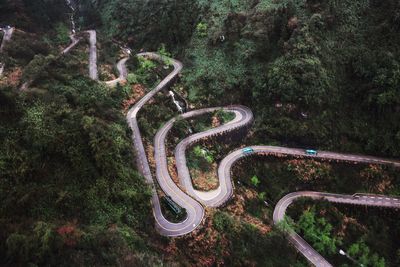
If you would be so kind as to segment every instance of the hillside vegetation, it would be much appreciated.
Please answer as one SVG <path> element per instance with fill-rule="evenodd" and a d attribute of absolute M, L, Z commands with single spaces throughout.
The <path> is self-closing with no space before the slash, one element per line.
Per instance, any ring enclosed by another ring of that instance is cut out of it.
<path fill-rule="evenodd" d="M 9 265 L 34 263 L 41 265 L 58 265 L 63 262 L 72 265 L 112 264 L 135 251 L 147 251 L 143 235 L 151 224 L 146 223 L 151 220 L 150 193 L 145 184 L 134 168 L 134 159 L 126 123 L 120 111 L 121 95 L 84 78 L 78 78 L 60 85 L 55 80 L 50 88 L 42 88 L 25 94 L 15 93 L 3 87 L 0 93 L 1 111 L 0 116 L 2 123 L 0 134 L 2 145 L 0 149 L 0 202 L 0 265 Z"/>
<path fill-rule="evenodd" d="M 253 107 L 257 122 L 256 132 L 258 140 L 263 143 L 272 142 L 320 147 L 326 149 L 369 153 L 396 157 L 400 155 L 400 110 L 399 41 L 400 4 L 394 0 L 383 1 L 371 0 L 354 1 L 304 0 L 195 1 L 182 1 L 116 1 L 99 3 L 104 30 L 108 35 L 123 38 L 136 47 L 154 48 L 162 42 L 186 64 L 184 79 L 190 100 L 204 106 L 238 103 L 246 104 Z"/>
<path fill-rule="evenodd" d="M 60 57 L 59 53 L 69 42 L 69 10 L 64 1 L 48 0 L 2 0 L 0 4 L 0 21 L 18 28 L 0 56 L 6 67 L 0 86 L 0 266 L 161 266 L 165 263 L 174 266 L 213 266 L 222 265 L 245 266 L 307 266 L 303 257 L 296 254 L 281 234 L 271 226 L 271 216 L 263 201 L 275 201 L 289 190 L 295 190 L 300 184 L 292 179 L 308 178 L 303 172 L 294 178 L 292 169 L 283 171 L 277 163 L 270 166 L 277 173 L 286 175 L 281 181 L 267 187 L 259 178 L 269 165 L 256 162 L 257 169 L 241 179 L 246 185 L 240 186 L 237 196 L 221 211 L 210 210 L 203 227 L 193 234 L 180 239 L 167 239 L 155 234 L 149 189 L 135 167 L 135 157 L 124 112 L 165 74 L 161 67 L 148 61 L 129 63 L 131 72 L 126 85 L 111 89 L 87 77 L 87 41 L 83 41 L 67 56 Z M 104 79 L 115 76 L 112 66 L 117 59 L 119 48 L 111 41 L 116 40 L 128 45 L 136 51 L 165 49 L 185 64 L 184 71 L 177 87 L 194 107 L 222 106 L 228 104 L 243 104 L 252 108 L 256 121 L 248 141 L 254 144 L 275 144 L 396 157 L 400 156 L 400 2 L 395 0 L 245 0 L 79 0 L 74 2 L 77 8 L 77 27 L 81 29 L 95 28 L 98 33 L 99 66 L 104 68 L 100 77 Z M 176 110 L 166 97 L 159 96 L 155 105 L 147 105 L 141 112 L 139 122 L 145 141 L 151 141 L 155 132 Z M 336 188 L 359 189 L 389 193 L 398 193 L 398 186 L 391 186 L 399 178 L 395 172 L 385 188 L 377 188 L 385 170 L 378 169 L 365 185 L 358 187 L 350 178 L 339 184 L 334 183 L 342 173 L 325 172 L 311 181 Z M 216 167 L 214 157 L 219 159 L 224 155 L 212 155 L 215 149 L 206 158 L 193 150 L 192 163 L 197 169 Z M 312 208 L 311 212 L 292 212 L 301 221 L 315 220 L 321 209 L 307 203 L 299 207 Z M 375 260 L 379 263 L 398 263 L 400 259 L 383 259 L 394 255 L 399 250 L 386 248 Z M 362 217 L 359 213 L 343 209 L 328 218 L 330 226 L 335 216 L 345 217 L 344 212 L 354 212 L 357 218 Z M 19 90 L 22 82 L 34 80 L 26 93 Z M 353 245 L 355 241 L 342 237 L 343 243 Z M 314 162 L 311 167 L 325 167 L 320 162 Z M 307 233 L 305 222 L 298 230 Z M 183 121 L 181 127 L 186 130 L 189 124 Z M 385 222 L 376 218 L 375 226 Z M 368 243 L 373 252 L 378 249 Z M 362 241 L 358 245 L 366 251 Z"/>

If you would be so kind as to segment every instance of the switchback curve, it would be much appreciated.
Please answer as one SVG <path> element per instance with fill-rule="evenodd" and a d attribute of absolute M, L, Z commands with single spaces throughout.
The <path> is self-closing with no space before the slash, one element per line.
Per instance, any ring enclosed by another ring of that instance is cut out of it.
<path fill-rule="evenodd" d="M 132 138 L 137 154 L 138 168 L 152 189 L 152 197 L 153 211 L 156 221 L 156 227 L 160 234 L 167 236 L 180 236 L 191 232 L 199 226 L 204 215 L 204 209 L 200 202 L 207 206 L 219 206 L 229 199 L 233 193 L 232 179 L 230 175 L 233 164 L 243 157 L 249 156 L 249 154 L 244 154 L 242 150 L 236 150 L 225 157 L 220 164 L 218 169 L 219 187 L 215 193 L 196 192 L 191 183 L 186 164 L 185 152 L 187 147 L 203 138 L 228 131 L 234 131 L 247 125 L 252 121 L 253 117 L 251 110 L 242 106 L 235 106 L 222 108 L 235 113 L 236 117 L 233 121 L 214 129 L 193 135 L 186 138 L 176 147 L 175 154 L 181 185 L 188 194 L 184 193 L 172 180 L 169 175 L 166 161 L 165 138 L 175 119 L 170 120 L 157 134 L 155 138 L 157 174 L 157 178 L 162 189 L 173 198 L 179 204 L 187 209 L 188 217 L 181 223 L 170 223 L 162 214 L 159 200 L 152 177 L 137 121 L 137 115 L 141 108 L 157 93 L 168 86 L 180 73 L 182 65 L 179 61 L 161 56 L 155 53 L 141 53 L 137 56 L 147 57 L 153 60 L 164 62 L 172 62 L 174 70 L 165 78 L 150 92 L 134 105 L 127 114 L 127 121 L 133 133 Z M 363 194 L 346 195 L 321 192 L 304 191 L 291 193 L 283 197 L 277 204 L 274 210 L 273 219 L 275 224 L 281 222 L 284 218 L 288 207 L 298 198 L 307 197 L 317 200 L 325 200 L 330 202 L 348 204 L 392 208 L 400 208 L 400 198 L 387 196 Z M 289 148 L 269 146 L 252 146 L 253 154 L 263 154 L 267 153 L 278 154 L 361 163 L 390 164 L 396 167 L 400 167 L 400 161 L 367 156 L 345 154 L 321 151 L 315 156 L 304 155 L 304 150 Z M 289 232 L 288 238 L 298 251 L 302 253 L 312 264 L 323 267 L 332 265 L 313 249 L 307 242 L 294 232 Z M 97 63 L 96 34 L 94 30 L 87 31 L 90 43 L 89 74 L 93 80 L 98 80 Z M 106 82 L 111 87 L 126 78 L 127 72 L 125 64 L 128 58 L 124 58 L 117 64 L 120 75 L 117 80 Z M 216 110 L 216 108 L 211 108 L 184 113 L 181 118 L 187 118 Z M 14 28 L 10 27 L 4 31 L 4 36 L 0 48 L 0 53 L 5 43 L 11 39 Z M 71 44 L 60 53 L 67 54 L 80 40 L 71 34 Z"/>
<path fill-rule="evenodd" d="M 180 147 L 178 154 L 183 153 L 188 145 L 203 138 L 218 134 L 234 129 L 245 126 L 251 123 L 253 118 L 251 110 L 242 106 L 231 106 L 223 108 L 207 108 L 188 112 L 170 120 L 158 131 L 154 139 L 154 148 L 155 152 L 154 156 L 156 165 L 156 176 L 158 183 L 165 194 L 171 197 L 177 204 L 186 209 L 187 213 L 187 218 L 180 225 L 171 223 L 165 220 L 161 212 L 155 214 L 157 223 L 162 229 L 161 234 L 171 236 L 182 235 L 191 231 L 199 225 L 204 215 L 204 207 L 198 203 L 205 204 L 206 200 L 196 194 L 195 190 L 191 187 L 186 186 L 190 180 L 190 175 L 188 174 L 181 180 L 185 189 L 186 193 L 181 190 L 175 183 L 169 174 L 166 147 L 166 138 L 174 123 L 179 119 L 186 119 L 204 114 L 213 112 L 222 109 L 226 111 L 235 113 L 235 119 L 226 124 L 192 136 L 190 140 L 186 139 L 179 144 L 176 150 Z M 182 177 L 181 168 L 186 166 L 186 160 L 182 157 L 177 157 L 178 174 L 180 178 Z M 213 194 L 211 198 L 216 202 L 218 198 Z M 174 232 L 166 229 L 174 229 Z M 157 207 L 156 212 L 160 209 Z"/>
<path fill-rule="evenodd" d="M 99 79 L 98 75 L 97 60 L 97 34 L 95 30 L 88 30 L 82 33 L 89 34 L 89 77 L 93 80 L 98 81 Z M 113 80 L 107 81 L 105 82 L 107 86 L 111 87 L 115 87 L 117 84 L 122 82 L 126 80 L 128 72 L 127 70 L 126 63 L 129 58 L 129 56 L 123 58 L 118 62 L 116 66 L 119 74 L 119 77 Z M 70 35 L 71 44 L 62 51 L 61 54 L 64 55 L 68 54 L 80 41 L 82 37 L 76 37 L 75 33 Z"/>
<path fill-rule="evenodd" d="M 133 133 L 132 137 L 134 145 L 136 151 L 137 163 L 139 171 L 145 178 L 147 183 L 150 185 L 152 192 L 152 206 L 156 224 L 156 228 L 160 234 L 167 236 L 180 236 L 192 232 L 195 228 L 199 226 L 204 215 L 204 209 L 198 202 L 191 198 L 179 189 L 174 183 L 167 180 L 163 183 L 159 185 L 168 192 L 175 192 L 171 197 L 185 208 L 187 212 L 187 218 L 183 222 L 177 223 L 172 223 L 165 218 L 162 213 L 159 199 L 147 158 L 137 120 L 137 115 L 141 108 L 156 94 L 167 87 L 178 75 L 182 69 L 182 63 L 173 59 L 164 57 L 154 53 L 141 53 L 137 55 L 162 62 L 171 62 L 174 70 L 165 78 L 152 90 L 136 103 L 129 111 L 127 115 L 128 123 Z M 160 177 L 162 174 L 159 169 L 157 177 Z M 167 160 L 165 159 L 156 159 L 156 161 Z"/>
<path fill-rule="evenodd" d="M 345 195 L 320 192 L 305 191 L 303 192 L 297 192 L 291 193 L 283 197 L 277 204 L 274 210 L 273 217 L 274 224 L 276 224 L 284 220 L 287 208 L 298 198 L 307 197 L 316 200 L 324 200 L 335 203 L 370 206 L 377 207 L 393 208 L 400 209 L 400 198 L 384 196 L 380 195 L 364 194 Z M 286 234 L 289 240 L 297 250 L 303 254 L 308 260 L 310 262 L 316 266 L 327 267 L 333 266 L 308 244 L 304 239 L 294 232 L 292 231 Z"/>
<path fill-rule="evenodd" d="M 127 116 L 128 122 L 133 132 L 132 138 L 136 150 L 139 170 L 144 176 L 152 189 L 152 196 L 153 212 L 156 222 L 156 228 L 160 234 L 167 236 L 179 236 L 189 233 L 199 226 L 204 215 L 204 209 L 200 202 L 208 206 L 220 206 L 232 196 L 233 192 L 232 180 L 230 176 L 231 168 L 236 161 L 248 155 L 239 150 L 233 152 L 223 159 L 218 169 L 219 187 L 213 192 L 201 192 L 194 190 L 186 164 L 185 151 L 188 146 L 203 138 L 228 131 L 233 131 L 238 128 L 235 121 L 239 121 L 240 128 L 244 126 L 253 119 L 251 111 L 243 106 L 242 115 L 238 109 L 232 108 L 237 118 L 232 122 L 217 128 L 185 138 L 176 148 L 175 154 L 180 182 L 187 194 L 182 191 L 172 180 L 168 172 L 165 147 L 165 139 L 168 132 L 171 128 L 175 119 L 171 119 L 165 126 L 160 129 L 155 138 L 155 147 L 156 173 L 159 184 L 165 193 L 170 195 L 176 202 L 187 210 L 188 217 L 182 222 L 178 223 L 169 222 L 162 214 L 158 196 L 147 159 L 137 122 L 137 112 L 157 93 L 168 86 L 177 76 L 183 67 L 179 61 L 161 56 L 155 53 L 142 53 L 137 56 L 145 56 L 151 59 L 164 62 L 168 61 L 172 63 L 174 70 L 155 88 L 130 109 Z M 300 197 L 310 197 L 314 199 L 324 199 L 329 201 L 342 203 L 395 208 L 400 208 L 400 199 L 373 195 L 345 195 L 316 192 L 296 192 L 286 196 L 279 201 L 274 211 L 273 222 L 278 223 L 283 220 L 287 207 L 296 199 Z M 367 156 L 345 154 L 320 151 L 314 158 L 363 163 L 386 164 L 392 164 L 396 167 L 400 167 L 399 161 Z M 313 249 L 307 242 L 294 232 L 290 232 L 288 236 L 289 240 L 299 252 L 303 254 L 313 265 L 326 267 L 332 265 Z M 267 153 L 310 157 L 304 154 L 305 150 L 270 146 L 253 146 L 254 154 Z M 182 115 L 183 119 L 199 115 L 214 110 L 210 108 L 186 113 Z M 119 63 L 120 78 L 126 78 L 127 73 L 125 65 L 126 60 Z M 241 124 L 242 116 L 250 115 L 248 120 L 244 119 L 245 123 Z M 91 34 L 91 55 L 93 50 L 93 34 Z M 96 57 L 90 55 L 91 60 Z M 224 109 L 229 111 L 229 107 Z"/>
<path fill-rule="evenodd" d="M 248 155 L 239 150 L 233 152 L 223 159 L 218 170 L 219 188 L 211 192 L 201 192 L 194 190 L 186 164 L 185 152 L 187 147 L 203 138 L 228 131 L 233 131 L 250 123 L 254 119 L 250 109 L 240 106 L 226 107 L 224 111 L 234 111 L 236 116 L 233 121 L 220 127 L 190 136 L 179 143 L 175 151 L 176 164 L 181 185 L 186 193 L 181 190 L 173 181 L 168 172 L 168 168 L 165 147 L 165 139 L 168 133 L 176 119 L 172 119 L 159 130 L 154 140 L 155 146 L 156 175 L 158 182 L 165 193 L 173 198 L 176 202 L 187 210 L 188 216 L 182 223 L 170 223 L 162 214 L 158 196 L 153 181 L 136 120 L 137 113 L 144 104 L 158 92 L 167 86 L 178 74 L 182 68 L 182 64 L 178 61 L 170 59 L 173 63 L 174 71 L 169 75 L 154 89 L 137 103 L 128 113 L 128 120 L 133 131 L 133 140 L 138 153 L 139 168 L 146 179 L 152 186 L 153 193 L 152 197 L 153 211 L 156 221 L 156 227 L 159 233 L 166 236 L 179 236 L 189 233 L 199 226 L 204 215 L 204 209 L 199 202 L 206 206 L 218 207 L 229 199 L 233 193 L 232 181 L 230 176 L 231 168 L 236 161 Z M 315 156 L 306 156 L 303 149 L 270 146 L 253 146 L 254 154 L 262 154 L 266 153 L 281 154 L 360 163 L 389 164 L 400 167 L 399 161 L 374 157 L 321 151 Z M 301 253 L 314 265 L 323 267 L 332 266 L 304 240 L 293 232 L 288 235 L 289 240 L 294 246 Z M 338 202 L 350 196 L 344 195 L 313 192 L 312 196 L 316 199 L 324 198 L 330 201 Z M 400 204 L 390 205 L 378 202 L 370 203 L 354 199 L 350 201 L 341 203 L 398 208 Z M 217 110 L 215 108 L 210 108 L 184 113 L 181 118 L 188 118 Z M 162 57 L 153 53 L 143 53 L 138 56 L 148 55 L 151 59 L 162 61 Z M 276 205 L 275 210 L 283 211 L 282 205 L 289 203 L 284 199 Z M 274 211 L 274 223 L 280 222 L 284 217 L 276 216 Z M 294 194 L 298 197 L 310 195 L 300 192 Z M 378 200 L 384 196 L 370 196 L 369 199 L 377 198 Z M 395 202 L 398 198 L 390 198 Z M 288 196 L 294 200 L 293 195 Z"/>
<path fill-rule="evenodd" d="M 313 156 L 306 155 L 303 149 L 298 149 L 282 147 L 268 146 L 251 146 L 254 152 L 251 154 L 245 154 L 240 150 L 236 150 L 225 157 L 221 162 L 219 166 L 218 173 L 220 181 L 226 182 L 226 186 L 231 186 L 231 168 L 237 161 L 245 157 L 258 154 L 282 154 L 294 156 L 342 161 L 351 162 L 381 164 L 392 165 L 398 168 L 400 167 L 400 161 L 368 156 L 355 155 L 331 152 L 319 151 L 317 155 Z M 347 204 L 385 207 L 390 208 L 400 208 L 400 198 L 384 196 L 362 194 L 348 195 L 335 194 L 320 192 L 297 192 L 286 195 L 278 202 L 274 210 L 273 219 L 275 225 L 284 219 L 287 207 L 300 197 L 310 197 L 316 200 L 326 200 L 332 202 Z M 318 267 L 327 267 L 332 265 L 317 252 L 302 238 L 294 232 L 288 232 L 288 238 L 295 248 L 306 257 L 309 262 Z"/>
<path fill-rule="evenodd" d="M 206 206 L 216 207 L 221 205 L 227 201 L 232 195 L 232 187 L 229 182 L 223 181 L 223 177 L 219 176 L 219 184 L 217 189 L 206 192 L 194 189 L 187 164 L 186 153 L 187 148 L 193 144 L 203 139 L 217 135 L 225 134 L 229 132 L 233 132 L 250 125 L 253 121 L 253 114 L 251 110 L 245 106 L 235 105 L 233 106 L 218 108 L 228 112 L 234 112 L 235 118 L 231 121 L 218 127 L 210 129 L 206 131 L 192 135 L 182 140 L 176 147 L 175 152 L 176 165 L 179 179 L 181 186 L 185 189 L 187 193 L 201 203 Z M 182 115 L 184 119 L 194 116 L 201 115 L 203 112 L 196 114 L 196 110 Z M 211 110 L 216 111 L 217 109 Z"/>

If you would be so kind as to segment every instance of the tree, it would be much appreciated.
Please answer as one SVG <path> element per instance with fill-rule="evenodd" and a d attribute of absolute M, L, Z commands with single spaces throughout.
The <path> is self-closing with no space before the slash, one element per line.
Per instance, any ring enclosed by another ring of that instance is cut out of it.
<path fill-rule="evenodd" d="M 53 55 L 46 56 L 40 55 L 35 55 L 33 59 L 25 68 L 23 74 L 23 80 L 26 81 L 32 81 L 39 77 L 39 76 L 44 75 L 44 76 L 48 74 L 46 70 L 51 63 L 56 59 Z"/>
<path fill-rule="evenodd" d="M 259 178 L 255 175 L 251 178 L 251 182 L 256 188 L 260 183 L 260 182 Z"/>
<path fill-rule="evenodd" d="M 195 28 L 195 22 L 197 18 L 197 3 L 189 0 L 178 1 L 160 0 L 141 1 L 139 0 L 116 0 L 112 1 L 102 1 L 98 4 L 103 24 L 107 26 L 106 31 L 109 36 L 117 36 L 122 39 L 132 42 L 135 47 L 141 47 L 145 46 L 156 50 L 160 43 L 164 43 L 169 48 L 174 49 L 177 43 L 183 44 L 189 40 Z M 130 15 L 135 13 L 135 17 Z M 135 36 L 133 40 L 131 36 Z M 119 11 L 124 10 L 124 12 Z"/>
<path fill-rule="evenodd" d="M 316 218 L 315 209 L 314 207 L 310 210 L 306 210 L 301 216 L 297 224 L 297 228 L 303 235 L 305 239 L 311 243 L 313 248 L 314 248 L 319 252 L 326 255 L 331 255 L 336 253 L 337 249 L 336 245 L 341 243 L 341 241 L 332 236 L 332 225 L 327 222 L 324 218 Z"/>
<path fill-rule="evenodd" d="M 56 38 L 57 44 L 61 45 L 65 45 L 66 44 L 70 41 L 69 34 L 69 30 L 64 23 L 58 23 L 55 28 L 57 34 Z"/>
<path fill-rule="evenodd" d="M 213 219 L 213 225 L 215 228 L 216 229 L 221 232 L 228 233 L 232 232 L 234 229 L 234 221 L 232 217 L 228 214 L 224 212 L 219 211 L 215 213 Z"/>
<path fill-rule="evenodd" d="M 376 253 L 371 252 L 369 247 L 365 244 L 364 240 L 360 239 L 358 242 L 351 245 L 347 252 L 350 256 L 356 259 L 359 263 L 365 265 L 363 266 L 380 267 L 384 267 L 386 266 L 384 258 L 378 257 L 380 256 Z"/>
<path fill-rule="evenodd" d="M 286 55 L 274 61 L 268 71 L 268 93 L 272 99 L 275 99 L 284 103 L 291 103 L 302 107 L 319 106 L 331 99 L 328 99 L 330 88 L 330 83 L 328 77 L 327 70 L 323 67 L 322 63 L 318 57 L 310 55 L 295 56 L 291 55 Z"/>
<path fill-rule="evenodd" d="M 202 22 L 200 22 L 196 25 L 196 29 L 199 35 L 199 36 L 204 37 L 206 37 L 208 33 L 207 32 L 208 27 L 206 23 Z"/>

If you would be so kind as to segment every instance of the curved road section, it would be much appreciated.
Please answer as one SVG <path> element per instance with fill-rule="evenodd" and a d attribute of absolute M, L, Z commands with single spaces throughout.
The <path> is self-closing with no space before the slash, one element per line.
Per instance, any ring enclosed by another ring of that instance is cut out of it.
<path fill-rule="evenodd" d="M 177 190 L 176 191 L 180 191 L 169 174 L 168 169 L 166 146 L 167 135 L 172 128 L 175 122 L 179 119 L 185 119 L 213 112 L 222 109 L 227 112 L 231 112 L 235 114 L 235 118 L 226 124 L 220 126 L 191 136 L 180 142 L 176 148 L 175 152 L 176 164 L 180 183 L 183 189 L 185 189 L 186 193 L 204 205 L 211 206 L 219 205 L 217 203 L 226 201 L 230 197 L 226 193 L 225 183 L 221 183 L 217 190 L 206 192 L 201 192 L 194 189 L 191 180 L 190 174 L 186 162 L 185 154 L 186 148 L 192 144 L 208 137 L 213 136 L 244 127 L 252 122 L 253 116 L 251 110 L 243 106 L 231 106 L 229 107 L 225 107 L 207 108 L 188 112 L 170 120 L 158 131 L 154 139 L 155 156 L 157 173 L 157 179 L 162 188 L 164 184 L 168 184 L 172 183 Z M 169 190 L 168 195 L 173 196 L 175 195 L 175 191 L 171 192 Z M 185 203 L 182 204 L 186 208 Z"/>
<path fill-rule="evenodd" d="M 69 53 L 70 50 L 72 49 L 79 43 L 80 39 L 81 38 L 77 38 L 76 39 L 75 34 L 71 34 L 70 36 L 71 42 L 71 44 L 61 52 L 63 55 Z"/>
<path fill-rule="evenodd" d="M 97 34 L 95 30 L 89 30 L 84 33 L 89 34 L 89 77 L 93 80 L 98 80 L 97 55 L 97 46 L 96 48 L 97 40 Z M 128 73 L 126 63 L 129 57 L 125 57 L 120 60 L 117 64 L 117 68 L 119 75 L 119 77 L 113 80 L 105 82 L 107 86 L 111 87 L 115 87 L 117 84 L 122 82 L 126 80 Z M 60 53 L 63 55 L 67 54 L 80 42 L 81 38 L 77 38 L 75 34 L 70 34 L 71 44 Z"/>
<path fill-rule="evenodd" d="M 106 82 L 106 85 L 110 87 L 114 87 L 123 82 L 126 81 L 127 75 L 128 75 L 128 71 L 126 65 L 126 63 L 129 59 L 129 57 L 124 57 L 126 58 L 123 58 L 118 62 L 116 66 L 119 74 L 119 77 L 113 80 L 109 81 Z"/>
<path fill-rule="evenodd" d="M 222 108 L 226 111 L 235 113 L 235 119 L 224 125 L 199 133 L 190 136 L 181 141 L 175 149 L 176 164 L 180 183 L 186 193 L 180 189 L 169 175 L 165 142 L 168 133 L 177 119 L 173 118 L 164 125 L 157 133 L 154 140 L 155 146 L 156 177 L 159 185 L 165 194 L 170 196 L 177 204 L 185 208 L 187 212 L 187 217 L 183 222 L 177 223 L 170 222 L 163 216 L 157 192 L 148 162 L 137 121 L 137 115 L 141 108 L 156 94 L 163 89 L 168 87 L 179 74 L 183 66 L 179 61 L 161 56 L 155 53 L 141 53 L 137 55 L 161 62 L 172 62 L 173 70 L 166 78 L 132 107 L 127 114 L 128 123 L 133 132 L 132 137 L 137 156 L 138 169 L 152 189 L 152 206 L 158 232 L 166 236 L 180 236 L 191 232 L 199 226 L 204 216 L 204 209 L 202 205 L 217 207 L 226 202 L 233 194 L 233 186 L 231 176 L 231 169 L 234 163 L 244 157 L 254 154 L 282 154 L 321 159 L 373 164 L 386 164 L 400 167 L 400 161 L 367 156 L 320 151 L 315 156 L 305 155 L 304 150 L 291 148 L 270 146 L 251 146 L 253 153 L 245 153 L 241 150 L 236 150 L 223 159 L 218 169 L 219 188 L 205 193 L 194 189 L 186 163 L 186 158 L 185 154 L 187 147 L 205 138 L 238 130 L 251 124 L 253 117 L 251 110 L 243 106 L 234 106 Z M 394 208 L 400 208 L 400 198 L 366 194 L 345 195 L 316 192 L 298 192 L 289 194 L 280 200 L 274 210 L 273 219 L 275 224 L 280 222 L 284 219 L 287 208 L 297 199 L 301 197 L 309 197 L 316 200 L 326 200 L 331 202 L 355 205 L 361 205 Z M 305 256 L 309 262 L 316 266 L 327 267 L 332 265 L 327 261 L 296 233 L 288 232 L 288 238 L 295 248 Z M 89 69 L 90 77 L 94 80 L 98 80 L 97 68 L 96 31 L 87 31 L 90 36 L 90 46 Z M 110 86 L 114 86 L 127 78 L 127 70 L 125 64 L 128 58 L 123 58 L 117 65 L 120 76 L 114 80 L 105 83 Z M 179 117 L 184 119 L 212 112 L 220 108 L 210 108 L 187 112 Z M 72 44 L 61 53 L 66 54 L 80 41 L 71 35 Z"/>
<path fill-rule="evenodd" d="M 284 220 L 287 208 L 298 198 L 307 197 L 316 200 L 324 200 L 335 203 L 381 207 L 400 209 L 400 198 L 390 197 L 378 195 L 361 194 L 349 195 L 336 194 L 306 191 L 308 192 L 297 192 L 289 194 L 282 198 L 276 205 L 273 215 L 273 220 L 275 224 Z M 303 239 L 297 234 L 289 231 L 288 236 L 289 241 L 293 244 L 295 248 L 305 256 L 310 262 L 316 266 L 327 267 L 333 266 L 327 261 L 317 252 Z"/>
<path fill-rule="evenodd" d="M 252 146 L 253 154 L 245 154 L 240 150 L 236 150 L 223 159 L 219 166 L 218 173 L 220 182 L 225 183 L 227 188 L 232 187 L 231 176 L 231 168 L 237 161 L 245 157 L 257 154 L 281 154 L 311 158 L 325 159 L 361 163 L 385 164 L 400 167 L 400 161 L 367 156 L 355 155 L 320 151 L 317 155 L 313 156 L 305 155 L 304 150 L 290 148 L 270 146 Z M 276 224 L 283 220 L 288 206 L 301 197 L 309 197 L 316 200 L 326 200 L 331 202 L 347 204 L 385 207 L 390 208 L 400 208 L 400 199 L 398 198 L 384 196 L 360 194 L 350 195 L 345 195 L 316 192 L 297 192 L 289 194 L 280 200 L 276 206 L 274 211 L 273 218 L 274 223 Z M 327 261 L 317 252 L 303 239 L 297 233 L 291 232 L 288 235 L 289 240 L 299 252 L 301 252 L 310 262 L 316 266 L 326 267 L 332 265 Z M 233 194 L 231 192 L 226 194 Z"/>
<path fill-rule="evenodd" d="M 152 188 L 152 206 L 156 224 L 156 228 L 160 234 L 167 236 L 179 236 L 189 233 L 199 226 L 204 215 L 204 208 L 196 201 L 180 190 L 174 182 L 170 179 L 163 179 L 159 185 L 166 194 L 171 196 L 174 201 L 186 209 L 187 213 L 187 217 L 183 222 L 177 223 L 173 223 L 169 221 L 163 216 L 156 188 L 154 183 L 141 136 L 137 120 L 137 115 L 141 108 L 156 94 L 169 85 L 178 75 L 182 69 L 182 65 L 179 61 L 161 56 L 155 53 L 141 53 L 137 56 L 142 56 L 154 60 L 162 62 L 171 62 L 173 66 L 173 71 L 165 78 L 152 90 L 135 104 L 129 111 L 127 115 L 128 123 L 133 132 L 132 137 L 137 157 L 137 163 L 139 171 L 145 177 L 146 181 Z M 163 169 L 157 168 L 157 177 L 167 177 L 167 173 L 163 173 Z M 166 164 L 166 157 L 160 158 L 156 154 L 155 162 L 164 162 L 161 164 Z"/>
<path fill-rule="evenodd" d="M 282 154 L 321 159 L 373 164 L 386 164 L 400 167 L 399 161 L 368 156 L 337 153 L 321 151 L 315 156 L 305 155 L 304 150 L 291 148 L 270 146 L 252 146 L 253 152 L 244 154 L 242 150 L 236 150 L 223 159 L 218 168 L 219 187 L 215 190 L 207 192 L 198 191 L 194 189 L 186 163 L 185 151 L 187 147 L 207 137 L 240 129 L 250 124 L 253 119 L 253 114 L 248 108 L 241 106 L 235 106 L 222 108 L 226 111 L 235 113 L 235 119 L 222 126 L 189 136 L 180 142 L 175 150 L 176 165 L 178 170 L 178 175 L 181 185 L 186 192 L 182 191 L 174 182 L 169 174 L 165 141 L 168 133 L 178 118 L 173 118 L 164 125 L 157 133 L 154 140 L 156 169 L 156 176 L 158 183 L 165 194 L 169 195 L 175 202 L 186 209 L 187 217 L 183 222 L 177 223 L 169 222 L 162 214 L 159 200 L 142 141 L 137 121 L 137 112 L 157 93 L 168 86 L 179 73 L 183 66 L 178 60 L 168 59 L 173 63 L 174 69 L 159 85 L 139 101 L 128 113 L 127 120 L 133 132 L 133 140 L 136 150 L 139 169 L 152 189 L 152 199 L 153 211 L 156 222 L 156 227 L 160 234 L 167 236 L 180 236 L 191 232 L 200 224 L 204 215 L 204 209 L 202 205 L 217 207 L 226 202 L 233 195 L 233 186 L 231 176 L 231 169 L 234 163 L 240 159 L 255 154 Z M 400 199 L 391 197 L 371 195 L 344 195 L 315 192 L 298 192 L 287 195 L 277 203 L 273 218 L 275 224 L 283 220 L 288 206 L 299 197 L 310 197 L 317 200 L 323 199 L 333 202 L 356 205 L 376 206 L 394 208 L 400 208 Z M 307 242 L 294 232 L 289 232 L 288 238 L 295 248 L 305 256 L 309 262 L 316 266 L 327 267 L 332 265 L 310 246 Z M 212 112 L 221 108 L 210 108 L 187 112 L 179 117 L 184 119 Z M 152 60 L 165 61 L 161 56 L 153 53 L 143 53 L 138 56 L 146 56 Z"/>
<path fill-rule="evenodd" d="M 221 205 L 227 201 L 231 196 L 233 192 L 232 185 L 229 181 L 222 180 L 225 178 L 219 175 L 219 185 L 217 189 L 205 192 L 194 189 L 189 170 L 187 166 L 186 153 L 187 148 L 200 140 L 210 137 L 224 134 L 244 128 L 250 125 L 253 121 L 253 113 L 249 108 L 237 105 L 235 106 L 226 107 L 222 108 L 206 109 L 194 111 L 183 114 L 182 117 L 186 119 L 194 116 L 198 116 L 208 112 L 212 112 L 218 109 L 222 109 L 226 112 L 231 112 L 235 114 L 235 118 L 231 121 L 218 127 L 199 133 L 190 136 L 181 141 L 177 146 L 175 150 L 176 165 L 180 183 L 188 194 L 206 206 L 216 207 Z"/>

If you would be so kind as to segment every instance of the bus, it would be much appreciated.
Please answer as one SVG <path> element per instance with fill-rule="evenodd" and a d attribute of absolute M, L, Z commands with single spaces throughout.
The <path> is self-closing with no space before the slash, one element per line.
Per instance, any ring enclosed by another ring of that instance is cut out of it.
<path fill-rule="evenodd" d="M 306 150 L 305 151 L 306 155 L 316 156 L 318 153 L 316 150 L 308 149 Z"/>
<path fill-rule="evenodd" d="M 177 215 L 181 214 L 182 212 L 182 208 L 175 202 L 174 202 L 170 196 L 164 196 L 164 200 L 165 202 L 172 211 Z"/>
<path fill-rule="evenodd" d="M 250 154 L 254 152 L 253 148 L 247 147 L 248 148 L 243 148 L 242 150 L 243 154 Z"/>

